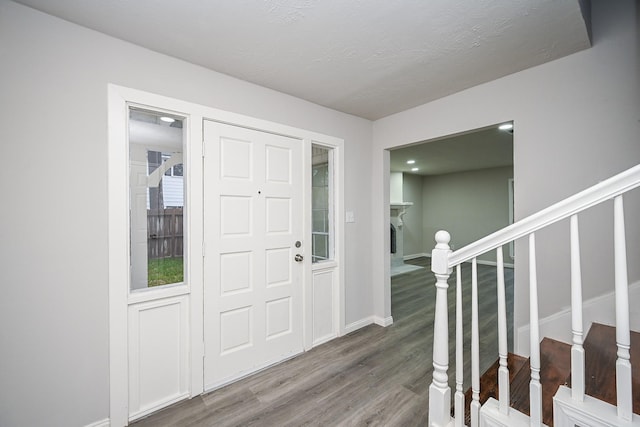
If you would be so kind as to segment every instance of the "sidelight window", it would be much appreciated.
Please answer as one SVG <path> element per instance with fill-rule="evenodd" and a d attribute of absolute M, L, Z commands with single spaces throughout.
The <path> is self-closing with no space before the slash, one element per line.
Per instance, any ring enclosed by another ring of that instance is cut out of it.
<path fill-rule="evenodd" d="M 184 196 L 185 190 L 183 156 L 183 119 L 159 113 L 131 108 L 129 116 L 130 216 L 130 251 L 131 291 L 159 286 L 183 283 L 184 279 Z"/>
<path fill-rule="evenodd" d="M 333 193 L 333 154 L 332 149 L 313 144 L 312 149 L 312 262 L 315 263 L 333 259 L 334 255 Z"/>

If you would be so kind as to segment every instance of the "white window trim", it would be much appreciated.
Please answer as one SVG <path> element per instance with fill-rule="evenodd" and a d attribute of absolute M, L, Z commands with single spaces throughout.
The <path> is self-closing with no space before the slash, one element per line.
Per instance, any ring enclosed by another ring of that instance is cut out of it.
<path fill-rule="evenodd" d="M 308 231 L 308 242 L 312 242 L 312 217 L 311 212 L 312 208 L 311 191 L 312 185 L 310 172 L 312 163 L 311 152 L 314 145 L 332 150 L 332 159 L 330 163 L 330 185 L 332 189 L 331 212 L 333 223 L 333 254 L 332 259 L 311 263 L 311 247 L 309 247 L 309 260 L 308 267 L 309 271 L 306 276 L 312 278 L 315 271 L 335 269 L 339 283 L 339 288 L 336 293 L 333 306 L 338 308 L 334 314 L 334 321 L 338 326 L 337 336 L 343 336 L 346 332 L 345 303 L 346 299 L 345 288 L 345 239 L 344 170 L 344 140 L 333 138 L 324 140 L 314 139 L 307 147 L 306 162 L 309 166 L 309 173 L 305 173 L 305 186 L 308 190 L 309 196 L 307 207 L 309 214 L 305 216 L 307 223 L 304 228 Z M 305 323 L 307 330 L 305 337 L 305 348 L 310 349 L 313 345 L 313 314 L 310 309 L 305 315 Z M 310 302 L 304 306 L 312 307 L 311 295 L 307 295 Z"/>
<path fill-rule="evenodd" d="M 191 307 L 201 306 L 202 296 L 202 245 L 195 239 L 185 238 L 185 277 L 191 285 L 182 284 L 141 292 L 130 292 L 129 244 L 128 113 L 130 105 L 154 111 L 167 111 L 185 117 L 185 141 L 185 164 L 192 166 L 187 177 L 187 192 L 185 200 L 192 194 L 202 194 L 202 181 L 192 177 L 202 176 L 201 166 L 202 146 L 195 141 L 202 141 L 202 115 L 192 104 L 162 96 L 109 84 L 108 89 L 108 155 L 109 293 L 110 420 L 111 425 L 127 425 L 129 421 L 128 354 L 128 308 L 129 304 L 157 298 L 165 298 L 181 295 L 188 295 Z M 193 338 L 202 335 L 202 310 L 190 310 L 190 341 L 191 357 L 190 396 L 202 393 L 202 376 L 196 367 L 200 364 L 203 351 L 201 340 Z M 193 197 L 191 208 L 186 212 L 185 229 L 193 236 L 202 235 L 202 204 L 198 197 Z"/>
<path fill-rule="evenodd" d="M 312 257 L 313 255 L 313 235 L 328 235 L 327 245 L 328 253 L 328 258 L 317 261 L 314 265 L 321 264 L 325 264 L 325 269 L 327 264 L 335 263 L 335 248 L 336 244 L 335 239 L 335 227 L 338 218 L 335 214 L 335 210 L 334 206 L 336 201 L 335 194 L 335 189 L 336 177 L 334 165 L 335 148 L 326 145 L 315 144 L 311 144 L 325 149 L 329 152 L 327 167 L 328 165 L 328 190 L 329 202 L 327 215 L 329 223 L 329 231 L 325 233 L 323 232 L 312 232 L 311 244 L 312 246 Z M 311 197 L 313 197 L 313 188 L 311 191 Z M 313 205 L 311 208 L 311 213 L 313 210 Z M 313 222 L 313 212 L 311 216 Z M 314 168 L 312 164 L 310 168 Z"/>

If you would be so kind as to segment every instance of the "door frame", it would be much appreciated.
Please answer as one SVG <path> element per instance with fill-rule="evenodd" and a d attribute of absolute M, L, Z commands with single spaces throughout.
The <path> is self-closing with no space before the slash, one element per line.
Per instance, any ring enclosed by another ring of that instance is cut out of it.
<path fill-rule="evenodd" d="M 201 119 L 198 111 L 189 103 L 137 90 L 109 84 L 108 89 L 108 196 L 109 312 L 109 348 L 110 426 L 123 426 L 129 424 L 129 376 L 128 307 L 131 302 L 144 299 L 145 295 L 130 295 L 129 236 L 129 173 L 128 112 L 130 106 L 171 113 L 185 117 L 184 161 L 190 170 L 185 178 L 186 184 L 185 203 L 190 205 L 185 211 L 184 226 L 189 236 L 197 236 L 202 233 L 202 202 L 196 195 L 202 193 L 202 181 L 193 178 L 201 175 L 202 163 L 202 146 L 193 142 L 202 140 Z M 155 291 L 155 298 L 166 298 L 184 295 L 188 298 L 189 314 L 188 330 L 189 343 L 188 348 L 190 356 L 188 362 L 190 397 L 198 394 L 197 390 L 202 388 L 202 376 L 197 376 L 198 356 L 203 353 L 201 342 L 197 337 L 202 335 L 201 310 L 191 309 L 199 306 L 201 300 L 202 266 L 202 245 L 197 238 L 185 237 L 185 276 L 188 282 L 183 286 L 169 287 Z"/>
<path fill-rule="evenodd" d="M 203 120 L 211 120 L 301 139 L 305 159 L 310 159 L 312 143 L 334 148 L 335 178 L 335 254 L 339 284 L 333 315 L 338 320 L 339 336 L 345 333 L 344 232 L 344 143 L 342 139 L 221 110 L 168 97 L 108 83 L 108 141 L 107 148 L 108 170 L 108 251 L 109 315 L 109 365 L 110 425 L 115 426 L 128 425 L 129 419 L 128 314 L 130 273 L 129 260 L 129 218 L 128 107 L 135 106 L 155 111 L 165 111 L 185 117 L 186 128 L 185 161 L 189 166 L 185 177 L 186 185 L 185 203 L 189 205 L 184 221 L 188 235 L 185 246 L 186 259 L 185 274 L 188 278 L 189 318 L 189 367 L 190 373 L 189 398 L 196 396 L 204 392 L 204 345 L 203 226 Z M 309 253 L 305 256 L 302 281 L 303 291 L 303 343 L 305 352 L 313 347 L 313 327 L 311 314 L 313 310 L 311 249 L 310 245 L 304 245 Z M 311 197 L 307 190 L 303 194 L 304 236 L 311 242 Z M 303 167 L 304 188 L 310 188 L 310 174 L 311 162 L 305 160 Z M 157 293 L 165 297 L 185 294 L 184 287 L 180 289 L 170 287 Z"/>
<path fill-rule="evenodd" d="M 305 266 L 305 275 L 309 280 L 309 284 L 305 287 L 309 301 L 306 306 L 310 308 L 304 313 L 307 330 L 305 337 L 305 351 L 330 340 L 344 335 L 346 331 L 345 303 L 346 299 L 345 282 L 345 232 L 344 228 L 346 220 L 344 189 L 344 141 L 339 139 L 334 141 L 328 140 L 312 139 L 309 144 L 305 144 L 305 166 L 312 168 L 312 146 L 315 145 L 332 150 L 333 210 L 332 214 L 334 238 L 334 259 L 314 264 L 308 262 Z M 333 298 L 333 304 L 334 310 L 331 317 L 336 327 L 333 335 L 328 338 L 314 339 L 313 332 L 313 286 L 314 274 L 331 271 L 337 278 L 337 284 Z M 304 228 L 307 241 L 312 242 L 312 201 L 311 197 L 312 187 L 312 181 L 311 170 L 305 172 L 305 193 L 308 197 L 305 202 L 306 210 Z"/>

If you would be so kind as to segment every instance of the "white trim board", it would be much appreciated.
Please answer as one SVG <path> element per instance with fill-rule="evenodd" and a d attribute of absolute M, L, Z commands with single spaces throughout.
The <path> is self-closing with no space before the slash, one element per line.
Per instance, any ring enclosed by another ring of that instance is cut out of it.
<path fill-rule="evenodd" d="M 408 260 L 415 259 L 420 257 L 424 257 L 431 258 L 431 254 L 426 253 L 423 253 L 419 254 L 415 254 L 409 255 L 404 257 L 404 260 Z M 477 264 L 482 265 L 497 266 L 497 262 L 493 261 L 481 260 L 477 260 Z M 503 264 L 504 268 L 509 268 L 513 269 L 514 268 L 514 264 L 510 263 L 505 263 Z M 470 261 L 466 261 L 464 262 L 471 263 L 471 261 Z"/>
<path fill-rule="evenodd" d="M 561 385 L 553 398 L 554 406 L 554 425 L 561 427 L 572 427 L 578 425 L 582 426 L 605 427 L 640 426 L 640 416 L 632 413 L 632 420 L 628 421 L 622 420 L 618 415 L 616 406 L 584 394 L 583 401 L 573 399 L 571 395 L 571 388 Z"/>
<path fill-rule="evenodd" d="M 393 324 L 393 318 L 390 316 L 383 318 L 382 317 L 373 315 L 359 320 L 346 325 L 344 330 L 345 334 L 347 334 L 372 324 L 376 324 L 380 326 L 385 327 L 389 326 Z"/>
<path fill-rule="evenodd" d="M 346 334 L 350 333 L 367 326 L 375 323 L 374 316 L 370 316 L 368 317 L 367 317 L 351 323 L 345 326 L 344 330 L 344 334 Z"/>
<path fill-rule="evenodd" d="M 383 318 L 379 316 L 373 316 L 374 323 L 383 327 L 385 327 L 389 326 L 393 324 L 393 320 L 392 316 L 390 316 Z"/>
<path fill-rule="evenodd" d="M 592 323 L 599 323 L 609 325 L 615 325 L 615 293 L 612 291 L 583 302 L 583 322 L 584 336 L 586 337 Z M 567 343 L 572 343 L 571 320 L 571 307 L 566 307 L 560 311 L 539 320 L 540 337 L 547 337 Z M 530 325 L 528 324 L 517 329 L 514 346 L 515 353 L 522 356 L 528 357 L 530 352 L 529 333 Z M 640 307 L 630 305 L 629 310 L 631 330 L 640 331 Z M 629 301 L 638 301 L 640 297 L 640 281 L 629 285 Z"/>
<path fill-rule="evenodd" d="M 423 257 L 431 257 L 431 255 L 427 253 L 419 253 L 415 254 L 405 255 L 403 258 L 404 261 L 415 259 Z"/>
<path fill-rule="evenodd" d="M 109 418 L 105 418 L 105 419 L 97 421 L 94 422 L 86 425 L 85 427 L 110 427 L 111 425 L 110 420 Z"/>

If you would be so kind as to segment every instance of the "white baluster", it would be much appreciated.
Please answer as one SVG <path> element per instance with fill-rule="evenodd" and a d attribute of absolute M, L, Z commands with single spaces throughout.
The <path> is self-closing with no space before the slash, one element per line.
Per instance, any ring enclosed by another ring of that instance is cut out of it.
<path fill-rule="evenodd" d="M 530 294 L 530 363 L 531 369 L 530 392 L 530 426 L 542 426 L 542 390 L 540 380 L 540 361 L 538 307 L 537 282 L 535 236 L 532 232 L 529 237 L 529 252 Z"/>
<path fill-rule="evenodd" d="M 455 415 L 455 427 L 464 427 L 465 415 L 464 417 L 465 404 L 465 400 L 463 388 L 464 374 L 464 361 L 463 354 L 464 346 L 463 339 L 462 290 L 461 267 L 459 264 L 456 268 L 456 391 L 454 399 Z"/>
<path fill-rule="evenodd" d="M 498 372 L 499 402 L 499 410 L 504 414 L 509 414 L 510 398 L 509 371 L 508 368 L 508 348 L 507 325 L 506 305 L 505 288 L 504 273 L 503 252 L 502 247 L 498 247 L 496 252 L 497 262 L 497 292 L 498 314 L 498 330 L 500 366 Z"/>
<path fill-rule="evenodd" d="M 470 405 L 471 427 L 475 427 L 479 426 L 479 413 L 481 405 L 479 399 L 480 386 L 479 365 L 479 331 L 478 312 L 477 267 L 477 260 L 473 257 L 472 264 L 472 314 L 471 349 L 472 391 L 472 401 Z"/>
<path fill-rule="evenodd" d="M 619 417 L 627 421 L 632 420 L 632 376 L 630 360 L 630 335 L 627 267 L 626 246 L 623 201 L 622 196 L 617 196 L 614 200 L 614 260 L 615 282 L 616 324 L 616 340 L 618 349 L 617 353 L 618 357 L 616 364 L 617 408 Z"/>
<path fill-rule="evenodd" d="M 447 297 L 448 281 L 451 271 L 448 265 L 448 258 L 450 251 L 449 245 L 450 237 L 449 233 L 441 230 L 436 233 L 435 238 L 437 243 L 432 253 L 432 271 L 436 278 L 436 294 L 434 328 L 433 357 L 433 375 L 432 382 L 429 388 L 429 426 L 446 426 L 450 421 L 450 408 L 451 402 L 447 371 L 449 358 L 448 347 L 448 316 Z"/>
<path fill-rule="evenodd" d="M 572 317 L 572 336 L 571 363 L 571 377 L 572 399 L 579 401 L 584 401 L 584 386 L 585 382 L 584 371 L 583 325 L 581 268 L 578 219 L 576 215 L 572 215 L 570 221 L 571 270 L 571 295 Z"/>

